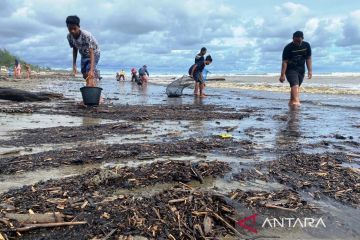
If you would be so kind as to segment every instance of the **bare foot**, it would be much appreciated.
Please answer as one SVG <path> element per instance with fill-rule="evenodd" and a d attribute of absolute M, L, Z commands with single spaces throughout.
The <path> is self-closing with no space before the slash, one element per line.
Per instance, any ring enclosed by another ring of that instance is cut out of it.
<path fill-rule="evenodd" d="M 104 104 L 105 102 L 104 98 L 102 97 L 100 97 L 99 104 Z"/>
<path fill-rule="evenodd" d="M 204 94 L 199 95 L 200 98 L 205 98 L 207 96 Z"/>
<path fill-rule="evenodd" d="M 300 106 L 301 105 L 300 102 L 296 101 L 289 101 L 289 106 Z"/>
<path fill-rule="evenodd" d="M 87 107 L 82 100 L 81 102 L 76 105 L 80 108 L 86 108 Z"/>

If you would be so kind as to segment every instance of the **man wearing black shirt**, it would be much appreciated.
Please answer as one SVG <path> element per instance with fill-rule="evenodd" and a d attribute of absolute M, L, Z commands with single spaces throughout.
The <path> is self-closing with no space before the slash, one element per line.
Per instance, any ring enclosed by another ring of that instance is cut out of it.
<path fill-rule="evenodd" d="M 300 105 L 299 92 L 299 88 L 303 82 L 305 71 L 305 62 L 307 67 L 308 73 L 308 79 L 312 79 L 312 68 L 311 51 L 311 47 L 309 43 L 302 40 L 304 39 L 303 32 L 297 30 L 293 35 L 293 41 L 286 46 L 283 51 L 282 58 L 282 66 L 281 71 L 280 82 L 284 82 L 286 78 L 290 85 L 291 89 L 291 95 L 289 105 L 296 106 Z"/>

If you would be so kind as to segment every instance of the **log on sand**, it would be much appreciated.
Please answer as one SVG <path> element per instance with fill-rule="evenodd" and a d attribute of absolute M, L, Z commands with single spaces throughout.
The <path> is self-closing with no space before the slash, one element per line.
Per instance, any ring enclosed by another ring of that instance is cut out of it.
<path fill-rule="evenodd" d="M 63 95 L 61 94 L 46 92 L 31 92 L 17 89 L 0 87 L 0 99 L 4 100 L 8 100 L 20 102 L 31 101 L 29 102 L 38 101 L 48 101 L 52 99 L 59 99 L 63 98 Z"/>

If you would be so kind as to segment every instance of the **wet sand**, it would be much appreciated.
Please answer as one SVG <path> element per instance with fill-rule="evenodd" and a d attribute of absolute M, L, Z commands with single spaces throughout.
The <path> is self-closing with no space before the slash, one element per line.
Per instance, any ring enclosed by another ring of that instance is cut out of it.
<path fill-rule="evenodd" d="M 20 103 L 2 102 L 0 109 L 0 154 L 1 208 L 4 213 L 27 213 L 30 209 L 36 213 L 59 212 L 67 217 L 69 221 L 87 221 L 86 225 L 34 229 L 22 233 L 21 239 L 38 239 L 42 237 L 53 239 L 100 239 L 107 236 L 111 239 L 125 239 L 124 236 L 141 236 L 151 239 L 169 238 L 184 239 L 197 239 L 208 237 L 254 239 L 355 239 L 359 236 L 360 152 L 360 114 L 357 107 L 347 103 L 342 95 L 303 94 L 304 102 L 300 109 L 288 109 L 286 100 L 289 94 L 274 92 L 207 87 L 209 97 L 202 99 L 191 97 L 191 89 L 186 89 L 182 98 L 166 98 L 165 86 L 159 84 L 169 79 L 153 79 L 156 84 L 140 87 L 135 84 L 107 79 L 101 81 L 106 102 L 102 107 L 84 108 L 77 105 L 81 96 L 78 89 L 84 84 L 80 79 L 45 79 L 10 82 L 1 82 L 4 86 L 36 91 L 50 91 L 64 94 L 67 99 L 38 103 Z M 287 217 L 322 217 L 327 227 L 311 228 L 261 228 L 265 217 Z M 255 234 L 239 226 L 236 221 L 253 214 L 258 214 Z M 0 231 L 10 237 L 19 238 L 15 230 L 22 224 L 11 219 L 14 229 L 0 221 Z M 232 138 L 224 139 L 219 136 L 223 133 L 231 134 Z"/>

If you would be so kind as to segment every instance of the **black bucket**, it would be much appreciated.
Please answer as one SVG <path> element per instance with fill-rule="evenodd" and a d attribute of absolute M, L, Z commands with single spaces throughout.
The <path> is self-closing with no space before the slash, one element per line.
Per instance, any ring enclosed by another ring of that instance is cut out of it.
<path fill-rule="evenodd" d="M 101 94 L 102 88 L 96 87 L 82 87 L 81 89 L 80 87 L 81 94 L 82 92 L 83 101 L 85 105 L 91 105 L 89 106 L 95 105 L 99 105 L 100 98 Z"/>

